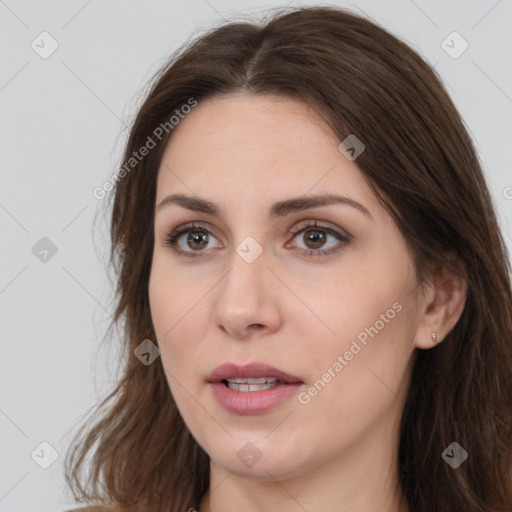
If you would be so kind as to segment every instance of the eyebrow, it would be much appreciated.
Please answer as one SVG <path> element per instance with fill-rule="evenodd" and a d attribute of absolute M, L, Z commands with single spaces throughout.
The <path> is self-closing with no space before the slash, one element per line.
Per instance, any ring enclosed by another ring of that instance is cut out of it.
<path fill-rule="evenodd" d="M 297 212 L 317 207 L 338 204 L 353 207 L 369 218 L 373 220 L 371 213 L 367 208 L 358 202 L 347 197 L 333 194 L 324 194 L 315 196 L 292 198 L 274 203 L 271 207 L 268 214 L 269 218 L 282 217 L 291 213 Z M 192 211 L 207 214 L 214 216 L 220 216 L 220 209 L 212 202 L 202 198 L 189 196 L 182 194 L 172 194 L 164 198 L 156 207 L 156 214 L 165 207 L 170 205 L 175 204 Z"/>

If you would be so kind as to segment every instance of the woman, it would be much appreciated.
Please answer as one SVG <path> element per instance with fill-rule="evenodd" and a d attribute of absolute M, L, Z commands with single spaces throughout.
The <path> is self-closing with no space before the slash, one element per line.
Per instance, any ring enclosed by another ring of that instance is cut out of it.
<path fill-rule="evenodd" d="M 112 261 L 119 273 L 116 321 L 124 321 L 127 360 L 122 380 L 102 406 L 103 415 L 68 454 L 68 478 L 78 500 L 103 505 L 99 510 L 161 511 L 306 510 L 409 512 L 456 511 L 512 511 L 512 386 L 512 302 L 507 253 L 475 150 L 461 119 L 435 73 L 412 49 L 368 20 L 336 8 L 318 7 L 282 11 L 262 27 L 243 23 L 226 24 L 201 37 L 170 60 L 157 76 L 133 124 L 113 197 L 111 224 Z M 89 479 L 81 479 L 80 472 L 90 451 L 93 455 Z"/>

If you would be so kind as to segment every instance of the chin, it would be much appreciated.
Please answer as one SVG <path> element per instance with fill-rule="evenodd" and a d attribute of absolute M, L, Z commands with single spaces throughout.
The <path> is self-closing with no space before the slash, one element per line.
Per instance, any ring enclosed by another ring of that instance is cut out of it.
<path fill-rule="evenodd" d="M 256 434 L 251 436 L 252 441 L 237 440 L 223 447 L 218 446 L 211 452 L 210 457 L 213 462 L 225 470 L 243 478 L 265 481 L 284 480 L 300 475 L 307 461 L 302 458 L 299 459 L 298 455 L 305 456 L 304 452 L 297 454 L 300 443 L 291 444 L 287 447 L 282 443 L 273 443 L 264 438 L 269 434 L 262 434 L 260 440 Z"/>

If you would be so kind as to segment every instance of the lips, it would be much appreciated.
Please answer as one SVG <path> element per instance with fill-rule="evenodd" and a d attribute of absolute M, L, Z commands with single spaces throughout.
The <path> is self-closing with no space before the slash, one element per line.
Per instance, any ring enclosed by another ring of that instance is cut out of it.
<path fill-rule="evenodd" d="M 213 383 L 217 383 L 230 381 L 239 384 L 263 384 L 263 382 L 272 382 L 280 381 L 279 384 L 289 384 L 302 383 L 301 379 L 264 363 L 253 363 L 243 366 L 239 366 L 233 363 L 227 363 L 215 368 L 208 378 L 208 382 Z M 251 379 L 258 379 L 257 383 Z"/>
<path fill-rule="evenodd" d="M 227 411 L 239 415 L 263 414 L 283 405 L 295 395 L 304 383 L 300 378 L 263 363 L 254 363 L 244 366 L 229 363 L 217 367 L 208 378 L 209 386 L 217 402 Z"/>

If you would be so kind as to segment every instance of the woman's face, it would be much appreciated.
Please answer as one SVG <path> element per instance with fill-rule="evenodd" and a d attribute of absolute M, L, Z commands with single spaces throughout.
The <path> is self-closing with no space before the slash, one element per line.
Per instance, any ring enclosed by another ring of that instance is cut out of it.
<path fill-rule="evenodd" d="M 408 384 L 411 355 L 415 348 L 422 300 L 405 240 L 358 170 L 357 161 L 347 158 L 325 123 L 307 105 L 293 100 L 258 96 L 230 96 L 201 102 L 174 128 L 158 176 L 155 221 L 155 241 L 149 288 L 151 314 L 169 386 L 186 425 L 217 467 L 241 476 L 282 479 L 300 475 L 341 460 L 370 460 L 375 467 L 388 465 L 389 450 L 397 448 L 399 423 Z M 200 225 L 180 233 L 169 246 L 169 233 L 190 223 Z M 327 195 L 343 197 L 340 201 L 316 199 Z M 224 379 L 243 379 L 228 386 Z"/>

